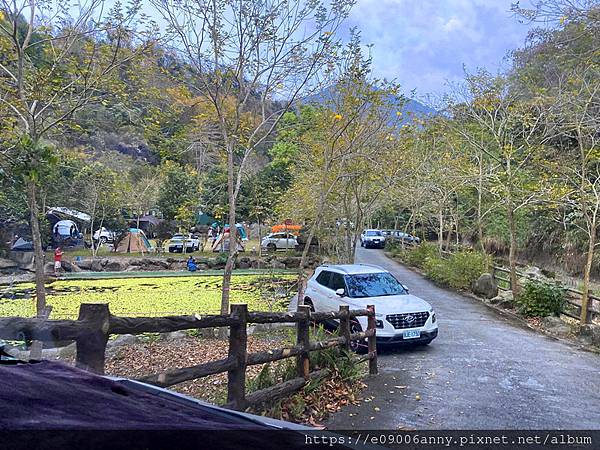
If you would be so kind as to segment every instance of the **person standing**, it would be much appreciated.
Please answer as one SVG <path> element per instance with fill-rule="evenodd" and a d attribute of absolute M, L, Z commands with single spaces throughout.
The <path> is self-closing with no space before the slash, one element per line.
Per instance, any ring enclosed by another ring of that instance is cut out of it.
<path fill-rule="evenodd" d="M 54 275 L 57 277 L 62 267 L 62 260 L 63 252 L 61 248 L 57 247 L 54 252 Z"/>

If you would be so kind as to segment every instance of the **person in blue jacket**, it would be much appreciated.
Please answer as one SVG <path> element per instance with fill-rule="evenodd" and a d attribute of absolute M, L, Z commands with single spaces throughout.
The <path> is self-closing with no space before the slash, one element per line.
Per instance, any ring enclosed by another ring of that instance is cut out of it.
<path fill-rule="evenodd" d="M 191 255 L 187 261 L 187 267 L 188 271 L 193 272 L 195 272 L 197 269 L 196 261 L 194 259 Z"/>

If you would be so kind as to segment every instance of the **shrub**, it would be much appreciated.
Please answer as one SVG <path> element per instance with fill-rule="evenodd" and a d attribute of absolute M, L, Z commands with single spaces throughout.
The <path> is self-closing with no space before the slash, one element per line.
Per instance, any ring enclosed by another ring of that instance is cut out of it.
<path fill-rule="evenodd" d="M 484 273 L 488 271 L 490 264 L 490 257 L 484 253 L 478 252 L 461 251 L 454 254 L 448 259 L 447 263 L 449 266 L 447 284 L 453 288 L 458 289 L 470 289 L 471 285 L 475 281 Z"/>
<path fill-rule="evenodd" d="M 565 290 L 559 285 L 541 281 L 534 281 L 532 280 L 525 283 L 518 297 L 517 302 L 518 309 L 521 314 L 530 317 L 544 317 L 552 315 L 559 316 L 564 307 L 565 299 Z"/>
<path fill-rule="evenodd" d="M 431 258 L 439 258 L 439 254 L 438 250 L 437 245 L 433 243 L 429 243 L 425 242 L 409 250 L 408 249 L 403 252 L 404 256 L 403 260 L 408 264 L 423 269 L 427 260 Z"/>
<path fill-rule="evenodd" d="M 465 251 L 461 251 L 451 255 L 448 259 L 444 259 L 437 255 L 429 257 L 425 260 L 423 268 L 426 272 L 426 276 L 437 283 L 449 286 L 455 289 L 469 289 L 474 281 L 478 279 L 480 275 L 488 270 L 490 260 L 489 256 L 479 252 Z"/>
<path fill-rule="evenodd" d="M 449 271 L 449 266 L 447 261 L 436 255 L 426 259 L 422 267 L 424 269 L 426 277 L 439 284 L 444 285 L 448 285 L 448 279 L 450 278 Z"/>

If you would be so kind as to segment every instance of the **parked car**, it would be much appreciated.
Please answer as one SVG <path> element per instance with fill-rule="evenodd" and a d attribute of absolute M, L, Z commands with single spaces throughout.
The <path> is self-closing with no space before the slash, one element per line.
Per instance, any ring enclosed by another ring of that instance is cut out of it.
<path fill-rule="evenodd" d="M 381 230 L 371 229 L 365 229 L 362 233 L 360 238 L 361 246 L 367 248 L 385 248 L 385 237 Z"/>
<path fill-rule="evenodd" d="M 348 265 L 323 265 L 318 267 L 307 283 L 304 302 L 317 312 L 338 311 L 340 304 L 347 304 L 352 309 L 364 309 L 369 305 L 374 305 L 376 314 L 376 336 L 378 344 L 399 344 L 406 343 L 427 345 L 438 336 L 438 327 L 436 315 L 431 305 L 423 299 L 410 294 L 408 288 L 399 282 L 389 271 L 377 266 L 362 264 L 352 264 Z M 363 331 L 367 329 L 367 317 L 357 317 L 351 323 L 351 333 Z"/>
<path fill-rule="evenodd" d="M 261 242 L 261 247 L 273 251 L 281 249 L 295 249 L 298 245 L 298 241 L 295 235 L 288 233 L 271 233 L 263 238 Z"/>
<path fill-rule="evenodd" d="M 185 246 L 185 253 L 192 253 L 196 251 L 200 248 L 200 240 L 198 237 L 191 234 L 186 235 L 179 233 L 173 235 L 169 241 L 168 246 L 168 252 L 173 253 L 184 253 L 184 244 Z"/>
<path fill-rule="evenodd" d="M 392 237 L 401 241 L 418 244 L 420 243 L 420 238 L 403 232 L 398 230 L 394 230 L 392 233 Z"/>
<path fill-rule="evenodd" d="M 109 243 L 113 243 L 116 239 L 117 233 L 108 229 L 104 227 L 102 227 L 94 232 L 93 237 L 94 242 L 99 242 L 102 244 Z"/>

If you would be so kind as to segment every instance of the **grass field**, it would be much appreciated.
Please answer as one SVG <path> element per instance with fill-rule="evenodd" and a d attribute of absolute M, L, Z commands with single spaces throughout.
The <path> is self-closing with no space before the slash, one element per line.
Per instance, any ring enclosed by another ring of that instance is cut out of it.
<path fill-rule="evenodd" d="M 168 253 L 167 242 L 163 246 L 162 252 L 159 254 L 164 257 L 179 258 L 187 259 L 190 254 L 196 257 L 216 257 L 219 253 L 210 251 L 208 244 L 204 252 L 200 251 L 185 254 L 181 253 Z M 154 252 L 147 252 L 143 254 L 139 252 L 133 253 L 116 253 L 106 246 L 99 247 L 97 257 L 141 257 L 156 256 L 160 253 Z M 64 259 L 71 261 L 76 257 L 91 257 L 92 253 L 91 249 L 85 248 L 77 248 L 79 249 L 67 250 L 64 251 Z M 258 254 L 259 240 L 249 240 L 244 243 L 245 248 L 245 252 L 240 253 L 239 256 L 250 255 L 254 256 Z M 295 255 L 298 253 L 292 249 L 288 251 L 277 251 L 277 254 L 282 254 Z M 53 256 L 53 252 L 46 252 L 46 260 L 51 261 Z M 151 243 L 155 246 L 155 242 L 151 239 Z"/>
<path fill-rule="evenodd" d="M 222 276 L 203 276 L 201 277 L 171 277 L 120 279 L 62 280 L 49 283 L 47 301 L 53 308 L 50 318 L 59 319 L 67 318 L 72 319 L 77 318 L 80 303 L 108 303 L 112 314 L 126 316 L 156 316 L 186 314 L 214 314 L 219 312 L 220 306 Z M 232 278 L 231 303 L 247 303 L 250 310 L 272 311 L 284 311 L 292 294 L 295 275 L 279 275 L 237 275 Z M 31 294 L 33 283 L 27 283 L 4 289 L 0 301 L 0 316 L 13 316 L 30 317 L 35 315 L 35 304 Z"/>

